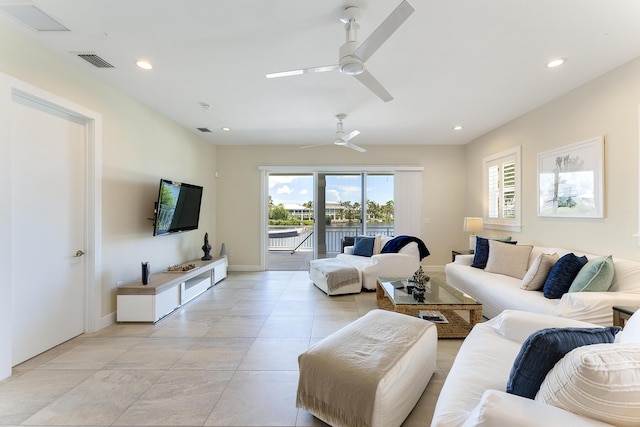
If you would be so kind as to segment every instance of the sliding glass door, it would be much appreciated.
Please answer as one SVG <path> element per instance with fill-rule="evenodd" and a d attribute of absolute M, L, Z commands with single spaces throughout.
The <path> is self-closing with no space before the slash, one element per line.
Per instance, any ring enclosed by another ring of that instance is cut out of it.
<path fill-rule="evenodd" d="M 315 258 L 334 257 L 343 250 L 345 240 L 360 235 L 399 235 L 403 234 L 422 236 L 422 167 L 364 167 L 360 170 L 352 170 L 348 167 L 280 167 L 260 166 L 263 173 L 263 204 L 261 208 L 264 237 L 261 244 L 264 249 L 261 265 L 270 270 L 308 270 L 308 261 Z"/>
<path fill-rule="evenodd" d="M 269 270 L 306 270 L 310 259 L 313 259 L 314 243 L 314 221 L 313 202 L 314 174 L 277 174 L 273 173 L 268 175 L 268 185 L 269 191 L 267 203 L 268 221 L 268 246 L 267 261 Z"/>
<path fill-rule="evenodd" d="M 317 181 L 317 192 L 320 202 L 316 208 L 316 218 L 324 220 L 317 224 L 318 237 L 317 242 L 317 257 L 332 257 L 341 252 L 345 243 L 357 235 L 374 235 L 378 234 L 393 235 L 394 231 L 394 177 L 392 173 L 381 173 L 377 174 L 357 172 L 351 173 L 319 173 Z"/>

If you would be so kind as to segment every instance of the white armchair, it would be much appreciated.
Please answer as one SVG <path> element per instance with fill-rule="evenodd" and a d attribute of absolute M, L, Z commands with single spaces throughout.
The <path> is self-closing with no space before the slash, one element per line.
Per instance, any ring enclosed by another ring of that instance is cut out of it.
<path fill-rule="evenodd" d="M 362 287 L 369 290 L 376 290 L 377 277 L 381 276 L 392 277 L 410 277 L 420 266 L 420 252 L 417 243 L 411 242 L 406 245 L 396 253 L 380 253 L 380 249 L 394 237 L 388 236 L 376 236 L 380 241 L 380 245 L 376 242 L 374 254 L 370 257 L 353 255 L 353 246 L 346 246 L 343 253 L 337 255 L 337 259 L 354 267 L 360 271 L 362 280 Z"/>

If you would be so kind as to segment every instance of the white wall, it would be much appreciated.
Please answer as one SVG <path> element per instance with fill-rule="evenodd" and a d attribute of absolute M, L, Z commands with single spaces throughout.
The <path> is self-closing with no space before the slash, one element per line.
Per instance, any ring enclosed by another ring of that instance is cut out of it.
<path fill-rule="evenodd" d="M 550 246 L 559 246 L 586 252 L 640 260 L 640 249 L 637 244 L 638 239 L 632 236 L 638 229 L 638 107 L 640 103 L 640 57 L 563 96 L 495 130 L 467 145 L 467 189 L 468 211 L 479 215 L 482 211 L 482 167 L 482 158 L 517 145 L 522 145 L 522 205 L 523 229 L 522 233 L 509 233 L 518 241 Z M 605 140 L 605 219 L 550 218 L 537 216 L 537 153 L 589 139 L 602 134 Z"/>
<path fill-rule="evenodd" d="M 49 54 L 38 45 L 25 39 L 12 30 L 0 24 L 0 72 L 35 86 L 102 115 L 102 196 L 102 235 L 101 314 L 104 326 L 115 319 L 115 281 L 126 282 L 137 279 L 140 273 L 140 261 L 150 261 L 153 273 L 172 265 L 203 256 L 201 249 L 204 232 L 209 232 L 210 240 L 215 243 L 216 182 L 214 175 L 216 160 L 216 147 L 163 116 L 84 72 L 75 66 Z M 204 191 L 200 229 L 179 235 L 153 237 L 151 222 L 145 219 L 152 216 L 160 178 L 165 178 L 203 185 Z M 10 359 L 5 353 L 10 346 L 11 243 L 10 214 L 11 199 L 6 194 L 0 210 L 0 264 L 4 278 L 0 283 L 0 377 L 5 377 Z M 11 170 L 9 147 L 10 135 L 0 134 L 0 179 L 4 182 L 10 182 Z M 9 116 L 0 111 L 0 123 Z M 0 127 L 0 133 L 9 128 L 6 124 Z"/>

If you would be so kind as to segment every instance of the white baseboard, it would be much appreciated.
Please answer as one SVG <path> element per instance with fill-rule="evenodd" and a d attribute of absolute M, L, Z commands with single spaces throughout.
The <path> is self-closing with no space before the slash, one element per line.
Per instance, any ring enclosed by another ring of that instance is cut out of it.
<path fill-rule="evenodd" d="M 423 270 L 426 272 L 433 272 L 444 273 L 444 265 L 440 266 L 422 266 Z"/>
<path fill-rule="evenodd" d="M 116 323 L 116 313 L 114 310 L 114 312 L 102 317 L 98 325 L 98 330 L 100 330 L 113 324 Z"/>
<path fill-rule="evenodd" d="M 228 267 L 228 271 L 251 272 L 260 271 L 264 271 L 264 270 L 261 266 L 257 265 L 229 265 Z"/>

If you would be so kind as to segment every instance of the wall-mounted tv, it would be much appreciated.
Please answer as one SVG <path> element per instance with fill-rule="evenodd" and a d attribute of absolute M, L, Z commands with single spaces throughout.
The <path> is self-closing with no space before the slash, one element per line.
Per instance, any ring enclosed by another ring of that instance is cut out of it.
<path fill-rule="evenodd" d="M 177 182 L 165 179 L 161 179 L 154 217 L 154 236 L 175 233 L 197 229 L 199 220 L 203 187 L 190 184 Z"/>

